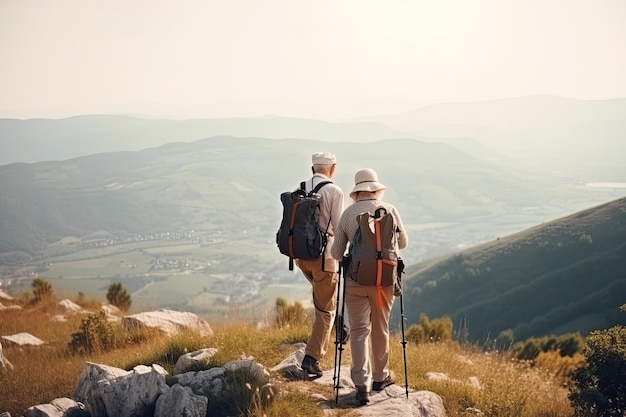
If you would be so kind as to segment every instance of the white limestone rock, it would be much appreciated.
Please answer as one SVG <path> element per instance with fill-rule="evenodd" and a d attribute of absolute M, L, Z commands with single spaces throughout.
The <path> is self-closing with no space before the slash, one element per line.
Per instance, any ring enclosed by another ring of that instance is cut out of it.
<path fill-rule="evenodd" d="M 304 352 L 306 347 L 306 343 L 298 343 L 293 346 L 294 351 L 280 363 L 271 369 L 274 372 L 279 372 L 286 378 L 290 380 L 309 380 L 309 373 L 301 368 L 301 364 L 305 354 Z"/>
<path fill-rule="evenodd" d="M 213 332 L 210 326 L 206 321 L 195 314 L 188 312 L 180 312 L 166 309 L 162 309 L 157 311 L 145 312 L 122 317 L 122 324 L 125 328 L 130 329 L 138 327 L 147 327 L 158 328 L 164 331 L 166 334 L 171 335 L 186 329 L 197 331 L 202 336 L 212 335 Z"/>
<path fill-rule="evenodd" d="M 207 413 L 208 403 L 208 398 L 204 396 L 194 394 L 190 387 L 184 387 L 178 384 L 174 384 L 166 394 L 162 395 L 157 399 L 154 417 L 169 417 L 174 416 L 197 417 L 205 417 Z"/>
<path fill-rule="evenodd" d="M 112 315 L 116 316 L 121 314 L 121 310 L 116 306 L 111 304 L 104 304 L 106 305 L 102 305 L 101 308 L 107 315 Z"/>
<path fill-rule="evenodd" d="M 132 371 L 127 371 L 117 368 L 88 362 L 84 367 L 79 378 L 73 397 L 84 404 L 91 417 L 130 417 L 148 415 L 153 415 L 157 399 L 168 392 L 170 388 L 165 382 L 166 371 L 159 365 L 155 364 L 151 366 L 140 365 L 135 367 Z"/>
<path fill-rule="evenodd" d="M 8 345 L 12 345 L 10 344 L 21 346 L 25 346 L 29 345 L 34 346 L 39 346 L 45 343 L 45 342 L 30 334 L 25 332 L 21 332 L 13 335 L 0 336 L 0 339 Z"/>
<path fill-rule="evenodd" d="M 206 348 L 200 350 L 184 354 L 179 357 L 175 365 L 173 370 L 173 374 L 176 375 L 195 370 L 197 370 L 206 363 L 217 353 L 217 349 L 213 348 Z"/>
<path fill-rule="evenodd" d="M 12 370 L 15 368 L 14 367 L 9 360 L 5 357 L 4 356 L 2 349 L 2 345 L 0 342 L 0 371 L 7 370 Z"/>
<path fill-rule="evenodd" d="M 77 313 L 85 311 L 77 304 L 68 299 L 64 299 L 60 301 L 57 304 L 60 309 L 61 310 L 68 313 Z"/>
<path fill-rule="evenodd" d="M 0 288 L 0 299 L 5 300 L 11 301 L 15 299 Z"/>
<path fill-rule="evenodd" d="M 65 417 L 69 416 L 76 417 L 89 417 L 89 413 L 85 409 L 83 404 L 68 398 L 57 398 L 50 403 L 33 406 L 25 410 L 24 417 Z"/>

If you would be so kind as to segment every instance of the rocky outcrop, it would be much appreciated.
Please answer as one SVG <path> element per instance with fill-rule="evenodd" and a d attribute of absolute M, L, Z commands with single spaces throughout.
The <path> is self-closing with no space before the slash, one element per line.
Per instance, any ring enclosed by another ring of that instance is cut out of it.
<path fill-rule="evenodd" d="M 73 397 L 84 404 L 91 417 L 122 417 L 153 416 L 157 399 L 168 392 L 170 388 L 165 381 L 166 371 L 159 365 L 154 364 L 150 366 L 141 365 L 137 366 L 131 371 L 125 371 L 120 369 L 92 363 L 87 363 L 80 375 Z"/>
<path fill-rule="evenodd" d="M 442 398 L 438 395 L 429 391 L 416 391 L 409 388 L 407 397 L 407 389 L 399 381 L 396 385 L 392 385 L 379 392 L 371 391 L 370 396 L 370 401 L 367 406 L 360 406 L 355 394 L 356 390 L 354 385 L 349 377 L 349 365 L 347 364 L 339 368 L 339 375 L 335 375 L 333 370 L 325 371 L 322 377 L 315 379 L 313 383 L 335 386 L 335 377 L 338 382 L 339 388 L 334 394 L 332 398 L 319 398 L 320 407 L 332 413 L 338 408 L 355 408 L 357 415 L 365 417 L 377 417 L 381 416 L 396 417 L 445 417 L 446 413 Z M 290 355 L 272 370 L 281 373 L 286 379 L 302 380 L 302 374 L 298 371 L 304 352 L 304 344 L 298 344 Z"/>
<path fill-rule="evenodd" d="M 189 370 L 205 364 L 218 350 L 207 348 L 181 356 L 176 365 L 180 373 L 171 376 L 159 365 L 139 365 L 129 371 L 91 362 L 85 364 L 77 382 L 72 398 L 58 398 L 50 403 L 29 407 L 23 417 L 169 417 L 173 416 L 202 417 L 213 415 L 234 415 L 252 405 L 265 406 L 278 396 L 278 388 L 271 381 L 270 372 L 251 357 L 229 362 L 222 366 L 197 371 Z M 338 409 L 354 408 L 352 415 L 364 417 L 447 417 L 441 396 L 429 391 L 406 389 L 401 380 L 379 392 L 371 392 L 368 406 L 359 406 L 355 393 L 355 388 L 349 377 L 349 364 L 342 366 L 338 381 L 339 389 L 329 397 L 316 396 L 319 405 L 326 413 L 335 414 Z M 272 370 L 289 380 L 304 380 L 300 365 L 304 352 L 304 344 L 297 344 L 291 354 Z M 335 376 L 332 369 L 324 371 L 324 375 L 310 383 L 335 386 Z"/>
<path fill-rule="evenodd" d="M 122 325 L 128 329 L 145 327 L 158 328 L 162 330 L 169 335 L 174 334 L 182 330 L 193 330 L 197 332 L 202 336 L 208 336 L 214 334 L 208 322 L 207 322 L 195 314 L 188 312 L 180 312 L 166 309 L 162 309 L 157 311 L 145 312 L 122 317 Z"/>

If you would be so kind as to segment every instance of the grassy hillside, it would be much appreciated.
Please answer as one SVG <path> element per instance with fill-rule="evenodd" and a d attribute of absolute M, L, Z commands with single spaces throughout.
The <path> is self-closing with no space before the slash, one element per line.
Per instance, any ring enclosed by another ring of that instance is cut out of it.
<path fill-rule="evenodd" d="M 242 356 L 251 357 L 269 369 L 277 365 L 293 351 L 293 344 L 307 340 L 311 322 L 298 322 L 286 327 L 277 327 L 269 314 L 261 327 L 240 319 L 236 311 L 231 314 L 228 321 L 215 321 L 207 318 L 214 332 L 212 336 L 202 336 L 190 331 L 168 337 L 152 332 L 125 331 L 116 323 L 109 323 L 116 341 L 107 348 L 97 349 L 89 353 L 71 351 L 68 346 L 74 333 L 82 334 L 87 314 L 66 315 L 67 321 L 55 321 L 53 316 L 64 313 L 52 301 L 35 305 L 26 303 L 23 310 L 0 310 L 0 336 L 26 332 L 45 341 L 45 346 L 24 348 L 3 345 L 3 355 L 15 366 L 12 371 L 0 372 L 0 413 L 7 411 L 15 416 L 22 415 L 25 408 L 39 404 L 46 404 L 56 398 L 71 397 L 82 369 L 86 361 L 104 364 L 129 370 L 139 364 L 160 364 L 171 374 L 180 354 L 211 347 L 219 350 L 206 367 L 221 366 Z M 493 354 L 487 355 L 468 346 L 462 346 L 454 342 L 418 344 L 410 342 L 406 348 L 409 387 L 414 390 L 429 390 L 441 396 L 449 417 L 467 416 L 466 408 L 474 407 L 491 417 L 533 417 L 542 416 L 569 417 L 572 412 L 564 385 L 568 378 L 558 368 L 563 365 L 570 367 L 576 361 L 555 359 L 545 367 L 516 362 L 504 355 Z M 354 417 L 359 414 L 354 408 L 334 407 L 334 393 L 331 385 L 288 380 L 273 371 L 270 378 L 281 393 L 272 404 L 264 408 L 252 407 L 234 415 L 241 417 L 320 417 L 330 415 L 338 417 Z M 399 333 L 392 333 L 390 343 L 390 367 L 397 374 L 399 387 L 404 385 L 404 363 Z M 323 371 L 333 374 L 334 350 L 332 344 L 328 353 L 321 361 Z M 350 350 L 348 345 L 342 355 L 341 376 L 349 376 Z M 447 375 L 451 381 L 439 381 L 426 377 L 429 371 Z M 93 300 L 75 300 L 92 312 L 99 308 Z M 480 385 L 480 389 L 467 382 L 469 378 L 476 378 Z M 215 416 L 225 415 L 216 411 Z"/>
<path fill-rule="evenodd" d="M 409 269 L 405 302 L 409 322 L 417 321 L 421 311 L 432 317 L 451 315 L 456 326 L 467 325 L 470 340 L 478 341 L 497 337 L 502 330 L 512 329 L 517 340 L 538 336 L 578 331 L 585 333 L 598 328 L 607 328 L 623 321 L 616 309 L 626 300 L 626 197 L 521 232 L 444 257 L 419 264 Z"/>

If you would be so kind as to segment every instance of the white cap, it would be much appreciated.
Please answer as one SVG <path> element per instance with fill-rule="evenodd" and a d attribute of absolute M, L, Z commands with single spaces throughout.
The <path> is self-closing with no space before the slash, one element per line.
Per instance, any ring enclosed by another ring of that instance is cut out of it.
<path fill-rule="evenodd" d="M 313 165 L 331 165 L 336 164 L 336 156 L 333 154 L 329 152 L 317 152 L 312 155 L 312 161 Z"/>

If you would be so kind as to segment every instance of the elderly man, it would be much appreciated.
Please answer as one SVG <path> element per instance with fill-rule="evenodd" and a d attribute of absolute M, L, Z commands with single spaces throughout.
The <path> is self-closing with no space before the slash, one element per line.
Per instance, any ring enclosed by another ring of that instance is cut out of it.
<path fill-rule="evenodd" d="M 315 308 L 315 315 L 311 333 L 305 349 L 305 354 L 301 367 L 313 376 L 320 377 L 322 373 L 319 362 L 326 352 L 333 323 L 335 317 L 338 276 L 338 262 L 330 255 L 330 249 L 333 243 L 334 230 L 338 223 L 343 210 L 344 194 L 340 187 L 330 182 L 319 189 L 320 199 L 320 208 L 319 223 L 320 229 L 328 232 L 328 241 L 325 249 L 320 257 L 310 260 L 296 259 L 296 264 L 312 286 L 313 303 Z M 311 191 L 318 184 L 323 181 L 328 181 L 333 178 L 336 167 L 336 158 L 334 154 L 327 152 L 319 152 L 312 155 L 312 177 L 305 182 L 306 192 Z"/>

